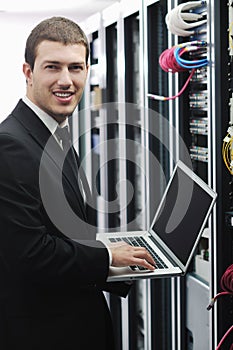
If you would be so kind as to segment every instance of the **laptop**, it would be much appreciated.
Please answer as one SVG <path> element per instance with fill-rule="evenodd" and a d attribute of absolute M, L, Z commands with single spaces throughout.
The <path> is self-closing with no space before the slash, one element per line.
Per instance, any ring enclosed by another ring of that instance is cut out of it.
<path fill-rule="evenodd" d="M 152 255 L 156 262 L 156 269 L 151 271 L 139 266 L 119 267 L 110 267 L 108 281 L 120 281 L 144 278 L 157 278 L 164 277 L 181 276 L 185 274 L 197 247 L 216 199 L 217 195 L 206 183 L 181 161 L 178 161 L 171 176 L 154 217 L 153 221 L 148 231 L 99 233 L 96 238 L 108 246 L 116 242 L 126 242 L 135 246 L 145 246 Z"/>

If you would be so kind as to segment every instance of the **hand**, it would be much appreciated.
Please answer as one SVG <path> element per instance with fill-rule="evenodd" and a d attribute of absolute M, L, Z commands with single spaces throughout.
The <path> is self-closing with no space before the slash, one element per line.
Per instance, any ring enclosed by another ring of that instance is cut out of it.
<path fill-rule="evenodd" d="M 117 243 L 110 246 L 108 247 L 111 251 L 112 255 L 112 264 L 111 266 L 117 267 L 121 267 L 138 265 L 150 270 L 154 270 L 155 268 L 155 263 L 152 257 L 148 251 L 145 248 L 141 247 L 135 247 L 130 245 L 126 243 Z"/>

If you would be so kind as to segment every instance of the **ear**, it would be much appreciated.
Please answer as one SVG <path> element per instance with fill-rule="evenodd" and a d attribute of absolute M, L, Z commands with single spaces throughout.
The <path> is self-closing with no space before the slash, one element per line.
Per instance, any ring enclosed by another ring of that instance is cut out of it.
<path fill-rule="evenodd" d="M 23 72 L 24 74 L 28 85 L 31 85 L 32 83 L 32 72 L 31 67 L 28 63 L 24 63 L 23 66 Z"/>

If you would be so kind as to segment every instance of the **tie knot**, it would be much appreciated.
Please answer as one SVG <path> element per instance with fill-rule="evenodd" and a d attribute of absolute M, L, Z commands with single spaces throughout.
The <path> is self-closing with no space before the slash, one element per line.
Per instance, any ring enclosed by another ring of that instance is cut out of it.
<path fill-rule="evenodd" d="M 68 126 L 66 126 L 62 128 L 58 126 L 55 132 L 56 136 L 58 137 L 59 141 L 62 141 L 62 146 L 64 150 L 69 148 L 71 144 L 71 140 L 70 133 L 68 129 Z"/>

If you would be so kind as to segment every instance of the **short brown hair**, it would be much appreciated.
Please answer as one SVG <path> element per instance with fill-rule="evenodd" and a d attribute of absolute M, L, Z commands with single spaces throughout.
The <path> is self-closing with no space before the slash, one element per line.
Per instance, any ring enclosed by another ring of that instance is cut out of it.
<path fill-rule="evenodd" d="M 83 44 L 86 49 L 86 63 L 87 65 L 89 54 L 89 44 L 87 38 L 85 34 L 78 24 L 69 19 L 62 17 L 51 17 L 53 18 L 46 19 L 39 23 L 31 32 L 26 42 L 25 55 L 25 60 L 30 66 L 33 71 L 36 55 L 36 51 L 38 46 L 41 42 L 45 40 L 63 43 L 64 45 L 75 44 Z"/>

